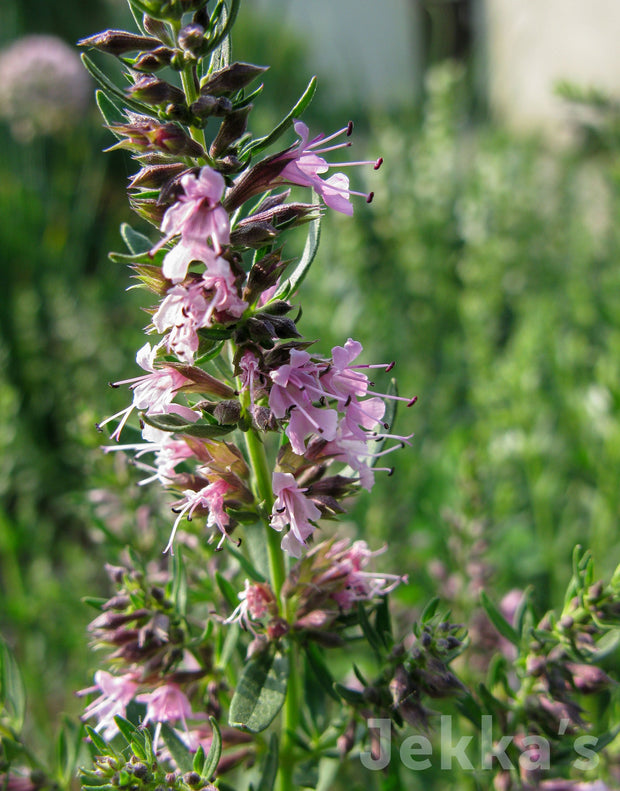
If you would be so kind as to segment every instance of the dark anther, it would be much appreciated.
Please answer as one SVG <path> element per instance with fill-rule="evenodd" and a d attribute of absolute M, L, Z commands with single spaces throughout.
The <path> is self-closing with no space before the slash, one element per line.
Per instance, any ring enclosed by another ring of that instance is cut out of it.
<path fill-rule="evenodd" d="M 374 197 L 374 192 L 371 191 L 368 195 L 366 199 L 366 203 L 369 204 L 371 203 Z"/>
<path fill-rule="evenodd" d="M 345 408 L 349 406 L 352 400 L 352 396 L 349 394 L 345 402 L 344 406 Z"/>
<path fill-rule="evenodd" d="M 418 398 L 419 397 L 415 396 L 407 403 L 407 407 L 411 407 L 412 406 L 417 402 Z"/>
<path fill-rule="evenodd" d="M 352 134 L 354 126 L 353 121 L 349 121 L 347 127 L 346 135 L 349 136 Z"/>
<path fill-rule="evenodd" d="M 96 430 L 100 433 L 103 433 L 103 429 L 101 425 L 98 423 L 96 423 L 95 426 Z"/>
<path fill-rule="evenodd" d="M 276 510 L 277 513 L 284 513 L 286 511 L 286 507 L 282 507 L 282 508 Z"/>
<path fill-rule="evenodd" d="M 121 386 L 114 382 L 108 382 L 108 386 L 115 389 L 120 388 L 118 387 Z"/>
<path fill-rule="evenodd" d="M 388 472 L 388 477 L 390 477 L 394 474 L 395 468 L 393 467 L 391 467 Z"/>
<path fill-rule="evenodd" d="M 379 157 L 373 166 L 374 170 L 378 170 L 381 166 L 383 163 L 383 157 Z"/>
<path fill-rule="evenodd" d="M 395 361 L 393 361 L 389 363 L 385 370 L 387 371 L 385 372 L 390 372 L 394 367 L 395 365 Z"/>

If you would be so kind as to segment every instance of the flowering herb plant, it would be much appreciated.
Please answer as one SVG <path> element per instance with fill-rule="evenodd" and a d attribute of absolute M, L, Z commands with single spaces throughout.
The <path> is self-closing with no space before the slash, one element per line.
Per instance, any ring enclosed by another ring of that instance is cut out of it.
<path fill-rule="evenodd" d="M 77 693 L 88 699 L 82 718 L 94 762 L 79 774 L 86 791 L 141 790 L 331 788 L 338 771 L 352 758 L 369 770 L 390 770 L 384 742 L 406 727 L 425 734 L 437 718 L 427 702 L 457 701 L 459 717 L 481 730 L 482 767 L 501 788 L 578 788 L 576 779 L 540 779 L 550 766 L 543 746 L 553 752 L 554 768 L 571 765 L 563 734 L 579 734 L 588 724 L 579 696 L 608 692 L 613 679 L 597 666 L 614 648 L 620 621 L 620 581 L 617 573 L 608 586 L 594 580 L 589 554 L 576 551 L 573 576 L 562 614 L 536 619 L 532 599 L 525 595 L 508 618 L 483 593 L 482 604 L 500 639 L 486 682 L 472 693 L 450 667 L 467 646 L 465 630 L 430 601 L 407 636 L 395 634 L 387 597 L 408 579 L 389 570 L 383 547 L 371 547 L 337 522 L 355 493 L 372 490 L 376 475 L 393 473 L 382 460 L 410 443 L 413 436 L 393 433 L 396 405 L 413 406 L 417 398 L 399 395 L 389 375 L 395 363 L 366 363 L 360 341 L 349 338 L 327 352 L 301 334 L 300 287 L 316 256 L 323 212 L 353 213 L 356 200 L 372 201 L 372 193 L 353 190 L 343 168 L 352 165 L 376 171 L 383 161 L 333 162 L 334 153 L 351 147 L 353 124 L 314 138 L 301 116 L 315 93 L 315 78 L 288 114 L 266 136 L 254 138 L 249 120 L 265 67 L 232 60 L 229 37 L 241 0 L 128 0 L 140 32 L 108 30 L 79 43 L 120 60 L 130 87 L 121 90 L 86 53 L 83 62 L 98 83 L 97 102 L 117 147 L 129 151 L 138 168 L 129 183 L 129 204 L 154 229 L 147 235 L 125 224 L 120 230 L 128 250 L 110 258 L 131 268 L 136 283 L 149 295 L 147 341 L 135 355 L 141 374 L 112 384 L 127 389 L 131 404 L 99 423 L 99 430 L 112 429 L 104 451 L 132 453 L 143 484 L 167 491 L 171 510 L 162 563 L 149 562 L 130 549 L 124 565 L 106 567 L 114 592 L 110 599 L 93 601 L 99 612 L 89 627 L 94 646 L 106 654 L 92 685 Z M 51 785 L 45 777 L 10 774 L 23 714 L 12 658 L 0 643 L 4 777 L 7 787 L 29 791 Z M 610 723 L 601 716 L 600 740 L 580 744 L 579 756 L 592 756 L 614 738 Z M 307 233 L 300 258 L 287 258 L 286 234 L 300 227 Z M 462 749 L 452 750 L 466 770 Z"/>

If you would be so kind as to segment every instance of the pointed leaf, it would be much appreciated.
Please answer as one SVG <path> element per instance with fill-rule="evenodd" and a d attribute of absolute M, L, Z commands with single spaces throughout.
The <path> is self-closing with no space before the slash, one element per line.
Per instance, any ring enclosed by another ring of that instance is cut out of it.
<path fill-rule="evenodd" d="M 274 299 L 284 298 L 284 294 L 288 295 L 294 293 L 302 283 L 312 264 L 317 252 L 320 238 L 320 227 L 321 217 L 319 216 L 309 222 L 308 234 L 302 255 L 297 266 L 288 279 L 282 284 L 273 298 Z M 318 198 L 313 191 L 313 200 Z"/>
<path fill-rule="evenodd" d="M 292 122 L 300 117 L 312 100 L 316 91 L 317 83 L 317 79 L 315 75 L 310 81 L 306 89 L 298 101 L 291 110 L 275 128 L 266 136 L 257 140 L 250 144 L 242 151 L 240 155 L 242 159 L 249 155 L 253 155 L 267 148 L 280 138 L 283 133 L 294 123 Z"/>
<path fill-rule="evenodd" d="M 86 724 L 85 729 L 88 736 L 95 747 L 102 755 L 113 754 L 114 752 L 97 731 L 96 731 L 90 726 Z"/>
<path fill-rule="evenodd" d="M 355 706 L 361 706 L 367 704 L 363 694 L 357 690 L 350 689 L 337 682 L 334 685 L 335 692 L 344 700 L 348 703 Z"/>
<path fill-rule="evenodd" d="M 202 768 L 201 776 L 207 779 L 211 778 L 216 772 L 220 759 L 222 751 L 222 744 L 221 733 L 217 722 L 214 717 L 210 716 L 209 719 L 212 729 L 212 739 L 210 747 Z"/>
<path fill-rule="evenodd" d="M 260 781 L 258 786 L 257 791 L 273 791 L 278 769 L 279 749 L 278 738 L 276 734 L 272 733 L 270 739 L 268 751 L 266 756 Z"/>
<path fill-rule="evenodd" d="M 224 598 L 229 606 L 234 610 L 239 604 L 239 600 L 237 592 L 229 581 L 217 570 L 215 573 L 215 580 Z"/>
<path fill-rule="evenodd" d="M 334 688 L 334 680 L 321 654 L 320 648 L 314 643 L 309 643 L 306 647 L 306 653 L 309 664 L 314 674 L 324 690 L 333 699 L 337 702 L 340 702 L 340 699 Z"/>
<path fill-rule="evenodd" d="M 516 631 L 503 616 L 499 610 L 489 598 L 485 591 L 481 591 L 480 598 L 481 603 L 490 621 L 501 635 L 516 646 L 520 645 L 520 637 Z"/>
<path fill-rule="evenodd" d="M 6 642 L 0 636 L 0 708 L 5 710 L 11 729 L 19 733 L 23 725 L 26 701 L 24 683 L 18 666 Z"/>
<path fill-rule="evenodd" d="M 95 95 L 97 105 L 103 118 L 108 125 L 124 124 L 127 120 L 120 106 L 110 98 L 106 92 L 97 88 Z M 110 130 L 117 138 L 121 139 L 121 135 Z"/>
<path fill-rule="evenodd" d="M 184 562 L 180 546 L 172 557 L 173 574 L 172 589 L 172 599 L 180 615 L 185 616 L 187 608 L 187 576 Z"/>
<path fill-rule="evenodd" d="M 193 757 L 190 753 L 187 747 L 172 728 L 166 723 L 162 723 L 161 728 L 161 734 L 172 758 L 181 772 L 191 772 L 193 769 Z"/>
<path fill-rule="evenodd" d="M 124 106 L 130 107 L 138 113 L 153 116 L 152 109 L 130 98 L 108 78 L 105 74 L 92 60 L 86 53 L 81 53 L 81 58 L 84 65 L 87 70 L 105 93 L 118 99 Z"/>
<path fill-rule="evenodd" d="M 150 239 L 143 234 L 134 230 L 128 223 L 123 223 L 120 228 L 121 235 L 132 255 L 141 255 L 148 252 L 153 246 L 153 244 Z"/>
<path fill-rule="evenodd" d="M 273 653 L 266 651 L 251 660 L 245 667 L 240 678 L 230 706 L 229 719 L 231 726 L 243 728 L 256 734 L 266 729 L 277 715 L 285 702 L 289 670 L 288 657 L 277 651 Z"/>

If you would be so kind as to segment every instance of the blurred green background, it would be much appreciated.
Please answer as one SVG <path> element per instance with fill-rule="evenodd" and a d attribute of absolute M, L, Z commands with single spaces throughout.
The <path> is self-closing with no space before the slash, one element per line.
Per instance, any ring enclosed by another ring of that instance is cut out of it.
<path fill-rule="evenodd" d="M 308 114 L 312 128 L 337 129 L 352 116 L 359 122 L 356 156 L 385 156 L 385 166 L 367 182 L 377 195 L 371 207 L 359 204 L 354 219 L 326 215 L 319 257 L 303 292 L 303 332 L 320 339 L 323 352 L 353 335 L 363 342 L 369 362 L 395 360 L 400 392 L 420 396 L 414 409 L 399 414 L 399 431 L 416 431 L 412 448 L 392 458 L 398 469 L 392 478 L 380 477 L 372 497 L 363 496 L 351 517 L 374 546 L 388 542 L 400 573 L 408 572 L 412 583 L 400 596 L 401 606 L 417 609 L 439 592 L 463 621 L 471 622 L 482 583 L 498 601 L 509 590 L 533 584 L 541 609 L 556 604 L 569 578 L 572 546 L 579 542 L 591 547 L 601 573 L 609 573 L 619 561 L 617 472 L 620 459 L 620 138 L 614 110 L 599 102 L 598 116 L 572 147 L 557 150 L 542 139 L 512 135 L 485 116 L 486 101 L 474 77 L 480 61 L 466 21 L 467 3 L 424 4 L 422 85 L 394 111 L 317 100 Z M 0 248 L 3 268 L 0 304 L 0 628 L 18 657 L 29 693 L 29 731 L 44 746 L 62 713 L 81 711 L 72 691 L 88 685 L 94 665 L 84 629 L 92 613 L 79 597 L 107 592 L 103 562 L 112 561 L 126 540 L 150 542 L 142 521 L 156 510 L 155 495 L 135 486 L 138 475 L 119 457 L 103 456 L 94 423 L 125 405 L 127 395 L 109 390 L 107 381 L 131 375 L 145 317 L 138 292 L 126 292 L 129 272 L 106 259 L 109 249 L 120 249 L 119 222 L 133 222 L 123 188 L 134 167 L 122 153 L 100 153 L 111 142 L 92 104 L 60 134 L 19 137 L 7 122 L 0 124 Z M 254 120 L 260 133 L 287 111 L 314 71 L 302 40 L 280 37 L 276 20 L 242 9 L 233 44 L 237 58 L 269 64 L 264 101 Z M 70 44 L 100 29 L 130 25 L 121 3 L 3 0 L 0 47 L 27 33 L 52 33 Z"/>

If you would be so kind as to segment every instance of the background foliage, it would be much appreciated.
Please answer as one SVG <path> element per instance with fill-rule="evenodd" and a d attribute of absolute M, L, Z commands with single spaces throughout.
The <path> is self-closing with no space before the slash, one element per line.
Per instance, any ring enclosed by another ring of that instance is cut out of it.
<path fill-rule="evenodd" d="M 477 617 L 477 592 L 484 584 L 496 600 L 511 589 L 533 584 L 541 611 L 557 603 L 570 575 L 571 548 L 578 542 L 591 547 L 600 572 L 610 574 L 619 559 L 617 473 L 620 451 L 620 250 L 620 178 L 618 139 L 611 126 L 595 127 L 577 148 L 558 154 L 540 141 L 516 139 L 471 113 L 475 102 L 464 67 L 446 61 L 429 69 L 422 103 L 399 118 L 377 118 L 360 107 L 354 113 L 368 133 L 369 156 L 386 156 L 373 184 L 377 196 L 371 207 L 359 207 L 354 219 L 326 216 L 315 274 L 305 285 L 305 332 L 326 350 L 350 334 L 363 340 L 369 359 L 394 360 L 401 391 L 418 393 L 413 449 L 400 455 L 395 476 L 381 480 L 372 498 L 360 501 L 355 516 L 370 544 L 389 543 L 401 573 L 409 572 L 412 584 L 399 596 L 403 608 L 417 608 L 438 592 L 466 623 Z M 127 292 L 128 273 L 107 260 L 107 250 L 118 248 L 118 223 L 129 218 L 123 186 L 129 168 L 121 154 L 100 154 L 109 141 L 93 108 L 83 123 L 60 138 L 19 142 L 0 126 L 0 243 L 4 282 L 0 297 L 0 497 L 0 629 L 17 654 L 29 694 L 28 727 L 45 746 L 61 712 L 80 712 L 71 691 L 87 685 L 93 664 L 84 635 L 91 612 L 77 599 L 104 592 L 103 558 L 130 541 L 156 553 L 167 522 L 157 522 L 158 505 L 119 456 L 103 458 L 94 423 L 124 404 L 104 383 L 131 374 L 141 323 L 138 294 Z M 39 27 L 71 42 L 100 28 L 123 25 L 121 10 L 104 3 L 54 5 L 8 2 L 2 42 Z M 236 46 L 243 58 L 273 65 L 265 80 L 274 120 L 294 97 L 311 70 L 300 67 L 298 45 L 278 49 L 280 62 L 273 62 L 275 29 L 241 19 Z M 313 121 L 332 129 L 347 120 L 344 109 L 316 106 Z"/>

